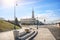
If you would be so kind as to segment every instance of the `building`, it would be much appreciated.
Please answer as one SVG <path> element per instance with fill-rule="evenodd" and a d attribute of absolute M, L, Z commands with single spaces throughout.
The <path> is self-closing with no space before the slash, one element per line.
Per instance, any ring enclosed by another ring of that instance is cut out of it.
<path fill-rule="evenodd" d="M 57 25 L 56 26 L 60 28 L 60 22 L 55 24 Z"/>
<path fill-rule="evenodd" d="M 21 21 L 20 21 L 22 25 L 33 25 L 36 24 L 34 25 L 39 24 L 43 24 L 43 23 L 38 21 L 38 20 L 35 19 L 34 14 L 34 10 L 32 8 L 32 18 L 25 19 L 21 19 Z"/>

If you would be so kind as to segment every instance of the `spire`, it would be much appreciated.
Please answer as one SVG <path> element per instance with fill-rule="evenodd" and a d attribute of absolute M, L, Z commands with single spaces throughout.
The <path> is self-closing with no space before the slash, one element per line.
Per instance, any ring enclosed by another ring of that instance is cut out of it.
<path fill-rule="evenodd" d="M 34 18 L 34 9 L 32 7 L 32 18 Z"/>

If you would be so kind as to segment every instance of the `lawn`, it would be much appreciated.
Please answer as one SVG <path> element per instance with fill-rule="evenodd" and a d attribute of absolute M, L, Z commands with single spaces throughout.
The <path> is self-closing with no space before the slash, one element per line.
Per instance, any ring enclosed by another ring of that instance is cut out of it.
<path fill-rule="evenodd" d="M 14 30 L 14 25 L 10 23 L 3 20 L 0 20 L 0 32 L 12 30 Z M 16 29 L 19 29 L 18 25 L 17 27 L 16 25 Z"/>

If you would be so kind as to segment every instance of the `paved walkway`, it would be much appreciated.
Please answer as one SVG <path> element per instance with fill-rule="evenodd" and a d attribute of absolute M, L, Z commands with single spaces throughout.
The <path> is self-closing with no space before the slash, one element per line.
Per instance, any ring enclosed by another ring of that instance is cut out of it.
<path fill-rule="evenodd" d="M 55 38 L 49 30 L 48 28 L 40 28 L 39 27 L 38 32 L 37 36 L 33 39 L 36 40 L 57 40 Z"/>

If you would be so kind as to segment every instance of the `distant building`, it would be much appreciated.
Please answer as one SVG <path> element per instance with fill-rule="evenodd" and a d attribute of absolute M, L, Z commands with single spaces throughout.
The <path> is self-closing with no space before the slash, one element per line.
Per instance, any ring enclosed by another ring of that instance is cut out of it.
<path fill-rule="evenodd" d="M 57 25 L 56 26 L 60 28 L 60 22 L 55 24 Z"/>
<path fill-rule="evenodd" d="M 44 23 L 40 22 L 37 20 L 35 19 L 34 14 L 34 9 L 32 9 L 32 18 L 25 19 L 21 19 L 21 24 L 24 25 L 31 25 L 36 24 L 34 25 L 38 24 L 43 24 Z M 38 21 L 38 23 L 36 22 Z"/>

